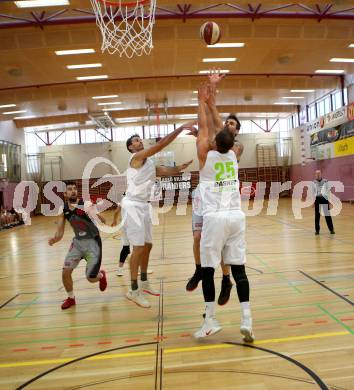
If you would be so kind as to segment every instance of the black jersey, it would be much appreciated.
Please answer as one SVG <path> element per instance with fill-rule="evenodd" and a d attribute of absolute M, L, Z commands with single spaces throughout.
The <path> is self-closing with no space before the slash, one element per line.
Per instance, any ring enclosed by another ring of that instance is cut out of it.
<path fill-rule="evenodd" d="M 84 203 L 82 199 L 78 202 L 77 208 L 76 206 L 75 209 L 71 210 L 67 202 L 64 203 L 64 207 L 63 211 L 64 213 L 64 217 L 71 225 L 74 231 L 76 239 L 84 239 L 97 238 L 99 235 L 99 231 L 97 227 L 84 210 Z"/>

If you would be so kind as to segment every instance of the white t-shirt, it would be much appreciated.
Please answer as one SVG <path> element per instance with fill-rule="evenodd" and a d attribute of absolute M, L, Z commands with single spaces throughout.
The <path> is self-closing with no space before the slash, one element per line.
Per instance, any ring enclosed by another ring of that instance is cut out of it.
<path fill-rule="evenodd" d="M 213 150 L 208 152 L 206 161 L 204 166 L 200 172 L 200 182 L 199 187 L 203 212 L 203 216 L 209 213 L 220 211 L 239 210 L 241 209 L 241 198 L 239 189 L 238 170 L 238 164 L 235 153 L 231 150 L 224 154 L 223 154 Z"/>
<path fill-rule="evenodd" d="M 155 182 L 156 176 L 156 168 L 151 158 L 147 158 L 143 165 L 139 168 L 133 168 L 130 164 L 135 154 L 133 154 L 129 160 L 127 172 L 127 183 L 126 198 L 133 201 L 137 201 L 146 202 L 150 200 L 151 190 Z"/>

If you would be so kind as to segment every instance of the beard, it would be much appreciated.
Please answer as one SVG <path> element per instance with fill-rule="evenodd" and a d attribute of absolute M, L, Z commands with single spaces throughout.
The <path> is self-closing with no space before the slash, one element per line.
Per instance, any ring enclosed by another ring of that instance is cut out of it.
<path fill-rule="evenodd" d="M 72 196 L 68 198 L 69 202 L 72 203 L 76 203 L 78 198 L 77 195 L 76 196 Z"/>

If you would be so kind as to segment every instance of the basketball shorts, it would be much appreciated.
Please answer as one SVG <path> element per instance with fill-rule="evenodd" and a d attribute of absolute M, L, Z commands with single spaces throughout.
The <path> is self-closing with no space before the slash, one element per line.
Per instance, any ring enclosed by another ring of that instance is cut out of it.
<path fill-rule="evenodd" d="M 127 235 L 126 230 L 123 225 L 123 227 L 121 229 L 121 241 L 123 246 L 128 246 L 130 245 Z"/>
<path fill-rule="evenodd" d="M 232 210 L 230 211 L 223 211 L 205 214 L 203 218 L 203 224 L 200 247 L 201 251 L 201 263 L 202 267 L 210 267 L 214 268 L 218 267 L 222 258 L 225 265 L 242 265 L 246 263 L 245 222 L 245 215 L 242 210 Z"/>
<path fill-rule="evenodd" d="M 146 243 L 152 243 L 152 208 L 150 203 L 144 202 L 133 201 L 129 199 L 125 198 L 122 203 L 122 207 L 123 229 L 124 229 L 128 244 L 135 246 L 142 246 Z"/>
<path fill-rule="evenodd" d="M 197 215 L 192 209 L 192 231 L 201 231 L 203 226 L 203 216 Z"/>
<path fill-rule="evenodd" d="M 75 238 L 73 239 L 70 247 L 65 259 L 63 268 L 75 269 L 78 265 L 81 260 L 85 259 L 87 263 L 86 268 L 86 278 L 96 278 L 99 272 L 101 266 L 102 256 L 102 244 L 100 236 L 90 239 L 79 239 Z"/>

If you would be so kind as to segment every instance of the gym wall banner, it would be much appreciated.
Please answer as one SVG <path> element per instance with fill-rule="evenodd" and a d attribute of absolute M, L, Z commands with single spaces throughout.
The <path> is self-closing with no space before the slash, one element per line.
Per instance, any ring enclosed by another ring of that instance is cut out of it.
<path fill-rule="evenodd" d="M 308 123 L 305 127 L 306 127 L 306 133 L 311 135 L 322 130 L 322 129 L 326 129 L 330 127 L 334 127 L 344 123 L 348 120 L 347 117 L 347 106 L 340 108 L 317 119 L 313 121 Z"/>
<path fill-rule="evenodd" d="M 347 138 L 338 141 L 334 143 L 334 155 L 337 157 L 345 156 L 354 154 L 354 136 Z"/>
<path fill-rule="evenodd" d="M 354 120 L 354 102 L 352 103 L 348 106 L 347 113 L 348 119 L 349 121 Z"/>
<path fill-rule="evenodd" d="M 354 120 L 343 124 L 334 128 L 325 129 L 310 135 L 310 146 L 316 145 L 320 145 L 337 141 L 337 140 L 346 138 L 354 135 Z"/>

